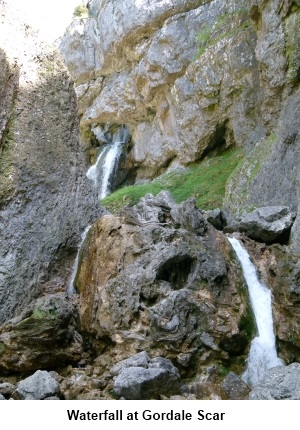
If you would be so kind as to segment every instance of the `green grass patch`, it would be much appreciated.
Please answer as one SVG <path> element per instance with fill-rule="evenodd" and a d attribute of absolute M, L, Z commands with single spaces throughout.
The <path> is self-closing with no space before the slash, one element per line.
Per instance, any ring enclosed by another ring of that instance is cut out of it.
<path fill-rule="evenodd" d="M 163 190 L 167 190 L 171 192 L 176 202 L 179 203 L 191 197 L 196 197 L 196 202 L 198 207 L 205 210 L 212 209 L 221 206 L 224 198 L 227 179 L 241 160 L 243 153 L 241 149 L 229 150 L 220 155 L 207 158 L 196 165 L 191 166 L 185 169 L 177 169 L 163 175 L 148 183 L 129 186 L 120 189 L 103 199 L 100 203 L 113 213 L 116 212 L 126 205 L 132 205 L 137 204 L 141 197 L 149 193 L 156 195 Z"/>

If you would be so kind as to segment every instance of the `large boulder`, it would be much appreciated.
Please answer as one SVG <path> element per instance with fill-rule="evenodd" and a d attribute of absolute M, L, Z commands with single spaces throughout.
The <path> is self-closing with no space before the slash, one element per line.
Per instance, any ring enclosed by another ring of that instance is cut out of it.
<path fill-rule="evenodd" d="M 26 400 L 44 400 L 48 398 L 53 396 L 57 398 L 60 393 L 60 387 L 58 382 L 46 371 L 38 370 L 31 376 L 19 382 L 13 396 L 15 399 Z"/>
<path fill-rule="evenodd" d="M 127 399 L 136 400 L 145 399 L 158 398 L 162 395 L 169 396 L 178 393 L 180 388 L 179 381 L 180 377 L 177 369 L 170 360 L 160 357 L 150 359 L 147 353 L 143 352 L 119 363 L 112 369 L 112 373 L 117 375 L 114 381 L 114 391 L 117 396 Z"/>
<path fill-rule="evenodd" d="M 263 380 L 252 390 L 249 396 L 249 400 L 300 400 L 300 363 L 293 363 L 286 367 L 278 367 L 270 369 Z"/>
<path fill-rule="evenodd" d="M 239 265 L 233 257 L 229 243 L 225 236 L 207 223 L 203 215 L 192 200 L 177 205 L 168 193 L 162 192 L 155 197 L 150 194 L 146 195 L 136 206 L 124 208 L 119 216 L 105 215 L 91 227 L 81 254 L 81 259 L 75 284 L 80 294 L 80 314 L 82 329 L 106 343 L 120 361 L 127 354 L 150 348 L 153 354 L 173 359 L 182 367 L 188 368 L 193 359 L 200 365 L 201 360 L 206 363 L 215 358 L 243 355 L 252 333 L 252 318 L 247 304 L 245 283 Z"/>

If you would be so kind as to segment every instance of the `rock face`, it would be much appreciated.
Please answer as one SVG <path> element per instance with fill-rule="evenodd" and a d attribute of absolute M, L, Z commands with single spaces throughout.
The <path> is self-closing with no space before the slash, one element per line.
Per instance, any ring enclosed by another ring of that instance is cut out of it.
<path fill-rule="evenodd" d="M 90 19 L 74 21 L 61 42 L 60 49 L 77 86 L 82 129 L 87 136 L 92 124 L 114 123 L 125 124 L 130 128 L 132 139 L 132 148 L 129 155 L 128 169 L 134 169 L 137 179 L 152 178 L 162 172 L 168 166 L 186 164 L 199 159 L 215 147 L 226 147 L 234 144 L 250 146 L 265 135 L 260 108 L 262 100 L 257 60 L 255 54 L 257 39 L 255 28 L 250 18 L 249 1 L 235 0 L 228 2 L 195 0 L 157 1 L 150 5 L 147 1 L 91 0 L 88 5 L 90 12 Z"/>
<path fill-rule="evenodd" d="M 20 311 L 42 292 L 42 285 L 54 275 L 61 278 L 63 286 L 68 273 L 61 262 L 63 257 L 72 256 L 67 249 L 76 246 L 83 228 L 101 212 L 97 208 L 96 199 L 85 176 L 86 165 L 79 143 L 75 93 L 61 58 L 57 52 L 40 42 L 33 30 L 18 20 L 16 12 L 1 0 L 0 31 L 0 55 L 1 61 L 0 84 L 0 272 L 0 324 Z"/>
<path fill-rule="evenodd" d="M 88 235 L 82 254 L 80 268 L 75 282 L 80 293 L 80 312 L 82 329 L 109 344 L 113 352 L 121 359 L 142 349 L 173 360 L 182 368 L 187 368 L 192 360 L 194 364 L 192 372 L 196 373 L 198 364 L 206 365 L 212 358 L 227 359 L 243 354 L 251 336 L 251 320 L 246 303 L 244 282 L 240 269 L 232 255 L 229 243 L 225 237 L 208 224 L 199 210 L 195 208 L 193 200 L 176 205 L 168 193 L 162 192 L 155 198 L 150 194 L 145 196 L 137 206 L 125 208 L 120 216 L 106 215 L 93 225 Z"/>
<path fill-rule="evenodd" d="M 246 159 L 228 184 L 226 203 L 232 212 L 240 216 L 258 207 L 285 205 L 293 211 L 298 210 L 299 192 L 299 96 L 300 56 L 299 52 L 300 34 L 300 9 L 298 1 L 282 0 L 258 2 L 254 0 L 207 1 L 199 0 L 156 1 L 150 5 L 148 1 L 89 0 L 89 18 L 74 21 L 61 41 L 60 48 L 76 84 L 82 131 L 87 145 L 97 144 L 89 130 L 96 125 L 104 126 L 105 123 L 126 124 L 131 132 L 132 140 L 126 167 L 137 180 L 152 178 L 162 173 L 166 168 L 195 162 L 215 148 L 236 145 L 245 147 Z M 299 219 L 293 227 L 291 244 L 299 251 Z"/>
<path fill-rule="evenodd" d="M 251 392 L 249 396 L 250 400 L 300 400 L 300 363 L 293 363 L 286 367 L 277 367 L 269 370 L 266 375 L 263 381 L 256 386 Z"/>

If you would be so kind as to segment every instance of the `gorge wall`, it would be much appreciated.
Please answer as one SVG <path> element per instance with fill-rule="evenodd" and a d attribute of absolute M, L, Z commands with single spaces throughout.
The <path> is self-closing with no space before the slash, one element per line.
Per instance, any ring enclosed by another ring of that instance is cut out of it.
<path fill-rule="evenodd" d="M 80 149 L 76 96 L 61 57 L 55 50 L 41 42 L 34 30 L 20 20 L 16 11 L 4 1 L 0 2 L 1 19 L 0 53 L 1 61 L 0 84 L 1 88 L 0 109 L 0 180 L 0 322 L 2 323 L 20 311 L 35 298 L 41 295 L 49 281 L 62 288 L 66 280 L 66 267 L 61 267 L 61 258 L 67 256 L 76 246 L 83 228 L 100 214 L 93 191 L 85 177 L 85 159 Z"/>
<path fill-rule="evenodd" d="M 250 389 L 241 379 L 250 345 L 256 329 L 240 265 L 224 233 L 237 232 L 258 268 L 260 278 L 271 287 L 274 297 L 274 321 L 278 352 L 287 364 L 300 361 L 299 298 L 300 293 L 299 258 L 300 217 L 299 210 L 300 4 L 299 0 L 187 0 L 89 0 L 85 15 L 73 21 L 58 45 L 69 71 L 59 53 L 41 43 L 34 31 L 20 21 L 4 0 L 0 0 L 1 19 L 0 56 L 3 66 L 0 72 L 0 235 L 0 372 L 9 376 L 15 385 L 8 396 L 23 397 L 19 374 L 38 372 L 28 379 L 43 377 L 37 369 L 57 370 L 55 395 L 64 399 L 149 398 L 169 398 L 179 394 L 184 398 L 247 398 Z M 196 207 L 194 198 L 177 204 L 165 190 L 156 196 L 147 193 L 135 207 L 123 201 L 121 211 L 113 215 L 99 205 L 98 192 L 85 174 L 102 146 L 119 140 L 120 130 L 127 130 L 116 184 L 148 183 L 165 172 L 197 165 L 208 156 L 240 148 L 240 163 L 228 179 L 222 210 L 206 212 Z M 78 256 L 78 269 L 74 279 L 75 295 L 66 294 L 80 234 L 91 225 Z M 18 39 L 12 45 L 12 28 L 18 27 Z M 289 399 L 298 394 L 281 394 Z M 298 365 L 287 371 L 298 372 Z"/>

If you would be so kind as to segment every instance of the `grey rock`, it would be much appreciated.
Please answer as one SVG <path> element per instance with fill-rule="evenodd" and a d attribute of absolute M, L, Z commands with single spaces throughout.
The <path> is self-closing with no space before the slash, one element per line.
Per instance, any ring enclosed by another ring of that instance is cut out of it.
<path fill-rule="evenodd" d="M 221 383 L 221 386 L 227 395 L 229 400 L 241 400 L 246 399 L 250 391 L 250 387 L 237 375 L 234 372 L 230 371 L 226 377 Z"/>
<path fill-rule="evenodd" d="M 124 368 L 131 367 L 137 367 L 148 368 L 148 366 L 150 359 L 148 355 L 145 351 L 143 351 L 139 353 L 132 356 L 127 359 L 121 361 L 111 368 L 110 372 L 113 376 L 117 376 L 121 372 L 122 372 Z"/>
<path fill-rule="evenodd" d="M 87 168 L 85 157 L 79 142 L 79 125 L 77 119 L 76 98 L 73 86 L 61 57 L 57 51 L 39 41 L 36 32 L 22 22 L 9 3 L 1 1 L 0 31 L 2 35 L 0 43 L 0 57 L 4 64 L 0 76 L 1 112 L 7 112 L 0 120 L 1 134 L 0 183 L 0 324 L 19 313 L 33 300 L 43 293 L 43 284 L 54 275 L 61 275 L 66 286 L 69 270 L 71 249 L 75 250 L 84 227 L 102 213 L 97 203 L 97 199 L 85 175 Z M 17 44 L 12 40 L 18 34 Z M 7 73 L 7 80 L 2 73 Z"/>
<path fill-rule="evenodd" d="M 11 395 L 15 389 L 15 386 L 13 384 L 7 383 L 0 383 L 0 393 L 3 395 Z"/>
<path fill-rule="evenodd" d="M 254 387 L 249 396 L 249 400 L 300 400 L 300 363 L 293 363 L 288 366 L 269 369 L 264 379 L 259 384 Z"/>
<path fill-rule="evenodd" d="M 257 240 L 267 243 L 271 243 L 277 241 L 287 241 L 290 230 L 294 221 L 289 208 L 281 206 L 275 206 L 273 207 L 267 207 L 259 208 L 242 218 L 239 224 L 239 231 L 244 233 L 251 238 Z"/>
<path fill-rule="evenodd" d="M 222 213 L 220 209 L 218 208 L 207 212 L 205 215 L 206 218 L 208 222 L 214 226 L 215 228 L 219 230 L 223 230 L 223 222 Z"/>
<path fill-rule="evenodd" d="M 7 400 L 5 398 L 1 393 L 0 396 L 0 400 Z"/>
<path fill-rule="evenodd" d="M 243 14 L 240 0 L 229 5 L 225 2 L 193 0 L 186 1 L 180 0 L 171 3 L 159 1 L 149 7 L 146 0 L 138 3 L 133 0 L 125 2 L 89 2 L 91 16 L 88 20 L 74 21 L 60 42 L 60 49 L 78 88 L 81 125 L 84 130 L 89 130 L 93 123 L 100 123 L 126 124 L 130 127 L 133 145 L 130 155 L 138 179 L 152 178 L 165 171 L 166 166 L 185 165 L 200 158 L 211 150 L 223 144 L 229 146 L 235 143 L 249 147 L 265 134 L 261 116 L 261 96 L 258 66 L 255 55 L 256 33 L 247 14 Z M 200 56 L 197 35 L 205 32 L 206 26 L 212 29 L 211 39 Z M 232 34 L 232 19 L 236 25 L 236 34 Z M 222 28 L 216 28 L 223 21 Z M 240 43 L 235 43 L 236 35 Z"/>
<path fill-rule="evenodd" d="M 236 345 L 241 344 L 240 321 L 246 311 L 246 299 L 243 295 L 244 280 L 240 269 L 230 250 L 227 238 L 207 223 L 201 211 L 196 208 L 193 199 L 179 205 L 164 191 L 155 196 L 148 194 L 135 206 L 124 208 L 118 216 L 107 215 L 98 220 L 91 228 L 78 273 L 77 283 L 81 296 L 80 314 L 81 326 L 85 331 L 100 338 L 109 338 L 116 344 L 111 349 L 120 360 L 141 351 L 150 351 L 154 355 L 170 358 L 186 366 L 188 362 L 209 360 L 228 352 L 237 355 L 242 354 L 241 348 L 237 350 Z M 122 367 L 131 365 L 132 360 L 140 360 L 139 368 L 146 366 L 148 359 L 145 352 L 111 368 L 116 358 L 106 365 L 114 375 L 120 374 Z M 247 339 L 243 346 L 247 346 Z"/>
<path fill-rule="evenodd" d="M 115 379 L 114 384 L 114 392 L 119 397 L 123 397 L 126 399 L 136 399 L 134 400 L 144 399 L 159 398 L 160 395 L 167 395 L 167 396 L 178 393 L 180 388 L 179 381 L 179 373 L 177 369 L 170 360 L 161 357 L 157 357 L 149 361 L 149 367 L 147 368 L 135 366 L 123 367 L 121 371 Z"/>
<path fill-rule="evenodd" d="M 33 375 L 18 383 L 17 388 L 14 394 L 14 397 L 19 398 L 23 400 L 43 400 L 48 397 L 57 396 L 60 391 L 59 383 L 53 378 L 50 375 L 47 371 L 41 371 L 39 370 L 33 374 Z"/>
<path fill-rule="evenodd" d="M 43 400 L 60 400 L 60 398 L 56 396 L 49 396 L 51 397 L 47 397 Z"/>

